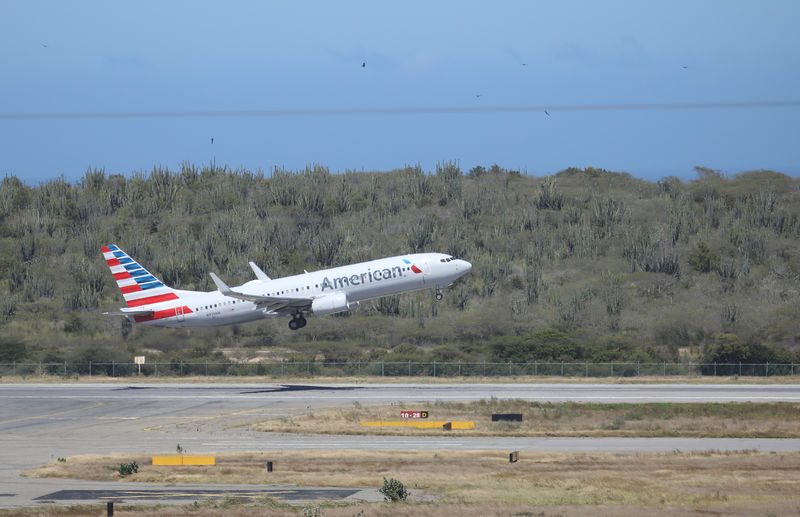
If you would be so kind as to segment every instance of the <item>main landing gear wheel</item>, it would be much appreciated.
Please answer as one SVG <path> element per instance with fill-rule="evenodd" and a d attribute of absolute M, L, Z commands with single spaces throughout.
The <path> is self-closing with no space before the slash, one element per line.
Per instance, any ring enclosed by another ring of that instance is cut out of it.
<path fill-rule="evenodd" d="M 437 300 L 439 301 L 443 299 L 443 295 L 441 291 L 437 287 L 435 295 L 436 299 Z"/>
<path fill-rule="evenodd" d="M 292 330 L 297 330 L 306 326 L 307 320 L 300 314 L 292 318 L 289 322 L 289 328 Z"/>

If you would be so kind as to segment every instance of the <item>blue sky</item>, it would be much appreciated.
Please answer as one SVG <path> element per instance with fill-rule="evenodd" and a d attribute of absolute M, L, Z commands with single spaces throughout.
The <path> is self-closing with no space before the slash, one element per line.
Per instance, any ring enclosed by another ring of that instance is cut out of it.
<path fill-rule="evenodd" d="M 562 106 L 800 100 L 800 3 L 795 0 L 560 1 L 312 2 L 221 2 L 193 1 L 143 2 L 5 0 L 0 6 L 0 177 L 13 174 L 30 184 L 62 175 L 77 181 L 90 166 L 123 175 L 163 166 L 176 170 L 185 162 L 269 171 L 275 166 L 295 170 L 314 163 L 328 166 L 332 172 L 386 170 L 417 164 L 430 171 L 441 161 L 458 161 L 464 171 L 476 165 L 496 164 L 540 176 L 572 166 L 595 166 L 656 180 L 669 174 L 692 179 L 696 164 L 733 173 L 762 167 L 800 176 L 800 107 L 639 110 L 558 110 Z M 183 117 L 11 118 L 7 115 L 310 110 L 338 110 L 495 107 L 544 106 L 549 111 L 377 114 Z"/>

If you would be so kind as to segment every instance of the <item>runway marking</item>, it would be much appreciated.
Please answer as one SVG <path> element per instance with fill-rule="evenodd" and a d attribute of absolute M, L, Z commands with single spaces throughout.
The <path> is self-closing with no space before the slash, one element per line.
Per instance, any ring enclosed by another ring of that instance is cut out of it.
<path fill-rule="evenodd" d="M 246 410 L 228 413 L 193 418 L 191 419 L 175 422 L 171 422 L 143 428 L 144 431 L 154 431 L 164 427 L 176 425 L 181 425 L 207 421 L 215 419 L 254 413 L 266 411 L 263 407 L 258 409 Z"/>
<path fill-rule="evenodd" d="M 37 415 L 8 420 L 0 421 L 0 425 L 4 424 L 17 423 L 25 421 L 48 418 L 59 416 L 70 413 L 92 409 L 102 406 L 104 402 L 96 402 L 92 404 L 94 405 L 52 413 L 41 415 Z"/>

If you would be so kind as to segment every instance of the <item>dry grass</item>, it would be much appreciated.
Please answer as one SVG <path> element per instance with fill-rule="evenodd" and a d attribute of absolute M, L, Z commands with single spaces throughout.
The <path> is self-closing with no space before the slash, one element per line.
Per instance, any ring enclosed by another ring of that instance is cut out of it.
<path fill-rule="evenodd" d="M 92 455 L 71 457 L 25 473 L 29 476 L 68 477 L 101 480 L 120 479 L 113 471 L 121 462 L 138 461 L 140 471 L 124 480 L 173 483 L 293 484 L 303 486 L 380 487 L 384 476 L 402 480 L 411 493 L 411 504 L 390 504 L 324 505 L 325 516 L 352 516 L 364 509 L 367 515 L 399 515 L 414 516 L 446 513 L 468 516 L 491 515 L 663 515 L 716 513 L 730 515 L 795 514 L 800 506 L 800 453 L 766 454 L 751 452 L 635 455 L 523 453 L 518 463 L 510 464 L 506 454 L 495 451 L 426 452 L 422 451 L 290 451 L 219 454 L 217 467 L 153 467 L 147 457 L 126 455 L 102 456 Z M 194 507 L 118 511 L 116 515 L 252 515 L 256 508 L 230 501 L 219 503 L 208 502 Z M 269 515 L 298 515 L 300 510 L 265 500 Z M 267 460 L 274 461 L 274 473 L 266 473 Z M 39 513 L 29 515 L 59 515 Z"/>
<path fill-rule="evenodd" d="M 441 435 L 444 431 L 437 429 L 428 430 L 400 427 L 369 427 L 361 425 L 361 421 L 400 420 L 400 410 L 429 410 L 429 420 L 454 421 L 475 421 L 475 430 L 447 432 L 475 436 L 577 436 L 702 437 L 793 438 L 800 437 L 800 404 L 786 403 L 757 404 L 743 403 L 711 404 L 610 404 L 546 403 L 506 400 L 487 400 L 469 403 L 437 403 L 430 405 L 364 407 L 358 404 L 349 409 L 332 409 L 260 422 L 251 426 L 255 431 L 276 432 L 346 434 L 419 435 Z M 492 413 L 522 413 L 524 422 L 491 422 Z"/>

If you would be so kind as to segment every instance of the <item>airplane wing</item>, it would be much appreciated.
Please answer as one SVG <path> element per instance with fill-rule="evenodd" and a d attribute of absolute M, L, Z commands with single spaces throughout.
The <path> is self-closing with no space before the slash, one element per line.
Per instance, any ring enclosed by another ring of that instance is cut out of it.
<path fill-rule="evenodd" d="M 252 302 L 264 308 L 269 312 L 282 313 L 294 313 L 298 311 L 309 310 L 313 301 L 313 298 L 263 296 L 238 292 L 233 290 L 222 281 L 215 273 L 211 272 L 210 275 L 221 294 L 234 298 Z"/>

